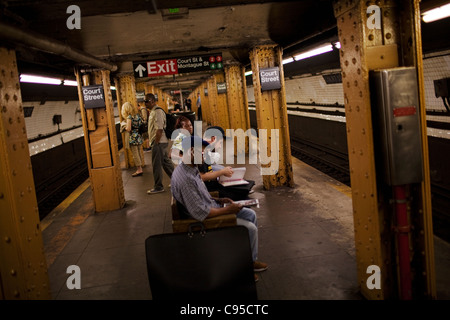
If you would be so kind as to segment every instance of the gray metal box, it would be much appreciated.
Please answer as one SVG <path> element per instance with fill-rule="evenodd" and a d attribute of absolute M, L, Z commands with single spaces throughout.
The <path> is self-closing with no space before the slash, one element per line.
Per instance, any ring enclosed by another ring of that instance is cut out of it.
<path fill-rule="evenodd" d="M 422 182 L 423 176 L 422 154 L 419 104 L 416 71 L 414 67 L 402 67 L 390 69 L 376 70 L 370 73 L 370 84 L 374 130 L 374 139 L 379 143 L 375 153 L 382 152 L 377 159 L 382 159 L 385 182 L 390 185 L 399 185 Z"/>

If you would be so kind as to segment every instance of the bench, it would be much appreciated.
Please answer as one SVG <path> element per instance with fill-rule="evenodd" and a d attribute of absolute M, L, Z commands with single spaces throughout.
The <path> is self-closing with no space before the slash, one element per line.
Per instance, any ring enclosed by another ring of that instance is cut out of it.
<path fill-rule="evenodd" d="M 171 201 L 172 221 L 172 228 L 174 233 L 187 232 L 190 224 L 198 222 L 199 221 L 192 218 L 185 218 L 180 211 L 180 204 L 172 197 Z M 206 230 L 207 229 L 212 229 L 220 227 L 236 226 L 236 214 L 228 214 L 205 219 L 202 222 Z"/>

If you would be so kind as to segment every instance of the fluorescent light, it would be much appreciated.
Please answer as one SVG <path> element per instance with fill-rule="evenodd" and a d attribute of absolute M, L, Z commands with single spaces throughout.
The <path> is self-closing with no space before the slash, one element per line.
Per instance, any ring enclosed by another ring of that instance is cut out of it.
<path fill-rule="evenodd" d="M 294 59 L 291 57 L 283 60 L 282 59 L 282 63 L 283 65 L 289 63 L 294 62 Z"/>
<path fill-rule="evenodd" d="M 327 44 L 327 45 L 322 46 L 305 52 L 298 55 L 294 56 L 295 61 L 297 61 L 308 58 L 325 53 L 333 50 L 333 48 L 331 44 Z"/>
<path fill-rule="evenodd" d="M 31 75 L 21 74 L 20 77 L 20 82 L 29 83 L 47 84 L 56 85 L 61 85 L 62 80 L 58 79 Z"/>
<path fill-rule="evenodd" d="M 340 42 L 336 42 L 335 44 L 334 42 L 334 46 L 338 49 L 341 49 L 341 45 Z"/>
<path fill-rule="evenodd" d="M 60 79 L 55 78 L 51 78 L 39 76 L 29 75 L 25 74 L 21 74 L 20 77 L 20 82 L 27 83 L 47 84 L 54 85 L 60 85 L 62 84 L 66 86 L 78 86 L 78 85 L 77 81 Z M 115 86 L 110 86 L 111 91 L 112 90 L 116 90 Z"/>
<path fill-rule="evenodd" d="M 77 81 L 69 80 L 64 80 L 64 83 L 63 84 L 67 86 L 78 86 Z"/>
<path fill-rule="evenodd" d="M 245 76 L 247 76 L 252 75 L 252 71 L 251 70 L 246 72 L 245 71 Z"/>
<path fill-rule="evenodd" d="M 450 16 L 450 3 L 443 6 L 424 12 L 422 17 L 423 21 L 427 23 L 442 19 Z"/>

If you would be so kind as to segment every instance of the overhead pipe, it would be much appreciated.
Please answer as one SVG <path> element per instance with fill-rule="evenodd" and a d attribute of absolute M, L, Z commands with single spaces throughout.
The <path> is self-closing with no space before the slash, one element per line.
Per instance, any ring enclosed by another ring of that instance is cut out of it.
<path fill-rule="evenodd" d="M 115 64 L 99 59 L 92 55 L 77 49 L 70 47 L 70 46 L 59 41 L 30 31 L 26 31 L 14 26 L 13 26 L 0 21 L 0 38 L 25 45 L 46 52 L 64 57 L 70 60 L 108 70 L 115 71 L 119 68 Z"/>
<path fill-rule="evenodd" d="M 404 184 L 399 186 L 394 186 L 394 197 L 395 203 L 397 240 L 398 246 L 399 271 L 400 283 L 400 300 L 412 300 L 412 287 L 411 276 L 410 257 L 409 240 L 410 226 L 408 220 L 407 208 L 406 187 Z"/>

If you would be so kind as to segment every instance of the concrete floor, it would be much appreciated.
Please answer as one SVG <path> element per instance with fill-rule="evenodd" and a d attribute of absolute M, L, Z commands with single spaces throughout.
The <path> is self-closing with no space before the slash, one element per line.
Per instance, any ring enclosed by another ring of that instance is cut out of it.
<path fill-rule="evenodd" d="M 263 190 L 259 168 L 255 165 L 247 165 L 246 178 L 256 180 L 255 192 L 250 197 L 260 199 L 260 208 L 256 209 L 259 227 L 259 260 L 269 263 L 269 270 L 259 274 L 261 279 L 256 283 L 258 298 L 262 300 L 359 300 L 364 299 L 359 292 L 357 280 L 353 230 L 352 207 L 350 189 L 320 172 L 293 158 L 294 188 L 280 187 L 267 192 Z M 164 182 L 166 192 L 150 196 L 145 193 L 154 185 L 151 170 L 151 153 L 145 153 L 146 164 L 143 177 L 131 178 L 134 169 L 122 169 L 126 203 L 123 209 L 101 213 L 94 213 L 91 189 L 85 185 L 67 208 L 56 211 L 43 220 L 43 236 L 53 299 L 99 299 L 146 300 L 152 298 L 147 276 L 144 242 L 149 235 L 172 232 L 171 223 L 169 178 L 165 175 Z M 450 245 L 435 236 L 437 288 L 439 299 L 450 299 Z M 81 290 L 69 290 L 65 282 L 69 276 L 66 272 L 69 265 L 78 265 L 81 271 Z"/>

